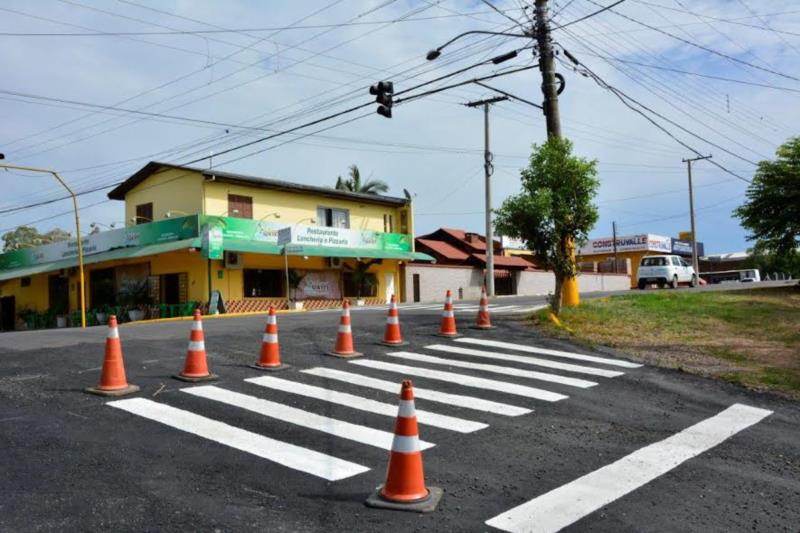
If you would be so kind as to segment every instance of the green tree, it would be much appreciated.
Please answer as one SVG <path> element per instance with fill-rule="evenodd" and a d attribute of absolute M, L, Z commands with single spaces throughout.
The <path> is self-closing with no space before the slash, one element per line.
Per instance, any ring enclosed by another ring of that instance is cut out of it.
<path fill-rule="evenodd" d="M 528 167 L 521 170 L 522 192 L 505 200 L 503 204 L 496 212 L 495 222 L 498 232 L 509 237 L 521 239 L 532 253 L 538 266 L 553 271 L 555 278 L 555 290 L 551 304 L 554 314 L 560 313 L 563 280 L 578 275 L 572 255 L 573 244 L 585 240 L 598 219 L 598 212 L 592 201 L 596 195 L 599 182 L 596 178 L 596 162 L 572 155 L 572 144 L 569 140 L 551 137 L 544 145 L 534 145 Z"/>
<path fill-rule="evenodd" d="M 780 257 L 789 258 L 795 255 L 800 244 L 800 137 L 795 137 L 790 139 L 777 149 L 775 160 L 760 161 L 753 179 L 746 193 L 747 201 L 733 212 L 741 220 L 742 226 L 749 230 L 748 240 L 756 241 L 755 249 L 761 252 L 772 253 Z"/>
<path fill-rule="evenodd" d="M 19 226 L 14 230 L 3 234 L 2 238 L 4 242 L 3 248 L 3 252 L 11 251 L 22 248 L 33 247 L 69 239 L 71 235 L 67 232 L 58 228 L 54 229 L 42 234 L 34 227 L 30 226 Z"/>
<path fill-rule="evenodd" d="M 349 177 L 344 179 L 340 176 L 337 177 L 335 188 L 338 190 L 369 194 L 374 194 L 385 193 L 389 190 L 389 186 L 384 181 L 368 179 L 362 182 L 360 172 L 357 166 L 354 164 L 349 167 Z"/>

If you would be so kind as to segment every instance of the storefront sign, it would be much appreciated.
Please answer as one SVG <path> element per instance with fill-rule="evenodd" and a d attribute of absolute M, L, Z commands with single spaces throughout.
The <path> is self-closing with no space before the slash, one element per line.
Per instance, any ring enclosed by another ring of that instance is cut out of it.
<path fill-rule="evenodd" d="M 214 260 L 223 259 L 224 255 L 224 242 L 223 229 L 216 225 L 211 224 L 204 226 L 202 234 L 202 256 L 205 258 Z"/>
<path fill-rule="evenodd" d="M 336 270 L 324 270 L 322 271 L 305 271 L 305 276 L 299 284 L 296 298 L 301 300 L 308 298 L 320 298 L 337 300 L 341 299 L 340 280 L 340 271 Z"/>
<path fill-rule="evenodd" d="M 121 228 L 85 236 L 81 240 L 84 255 L 86 256 L 119 248 L 168 242 L 196 237 L 198 228 L 196 215 Z M 70 239 L 33 248 L 28 248 L 0 254 L 0 269 L 9 269 L 57 261 L 78 256 L 77 239 Z"/>
<path fill-rule="evenodd" d="M 616 249 L 619 252 L 630 251 L 649 251 L 670 253 L 672 249 L 672 245 L 670 237 L 648 234 L 636 235 L 617 237 L 616 242 Z M 581 256 L 605 254 L 614 253 L 614 240 L 610 237 L 607 238 L 593 239 L 586 242 L 577 252 Z"/>
<path fill-rule="evenodd" d="M 692 245 L 691 241 L 681 240 L 672 238 L 672 253 L 678 255 L 689 257 L 692 256 Z M 702 242 L 698 242 L 697 245 L 698 252 L 698 256 L 704 256 L 704 247 Z"/>
<path fill-rule="evenodd" d="M 502 248 L 506 249 L 517 250 L 527 250 L 525 244 L 522 239 L 513 238 L 504 236 L 500 236 Z"/>

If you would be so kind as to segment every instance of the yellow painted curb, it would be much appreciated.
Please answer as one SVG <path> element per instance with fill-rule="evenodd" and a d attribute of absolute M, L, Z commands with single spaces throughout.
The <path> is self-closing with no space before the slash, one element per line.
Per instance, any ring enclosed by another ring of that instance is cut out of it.
<path fill-rule="evenodd" d="M 180 317 L 172 317 L 155 319 L 151 319 L 132 322 L 127 322 L 121 325 L 140 325 L 175 322 L 184 321 L 189 321 L 193 320 L 193 316 L 182 316 Z M 263 315 L 267 315 L 269 311 L 257 311 L 253 312 L 247 312 L 229 313 L 210 315 L 201 315 L 202 320 L 213 319 L 228 318 Z M 308 312 L 305 308 L 298 310 L 276 310 L 276 314 L 288 314 Z"/>

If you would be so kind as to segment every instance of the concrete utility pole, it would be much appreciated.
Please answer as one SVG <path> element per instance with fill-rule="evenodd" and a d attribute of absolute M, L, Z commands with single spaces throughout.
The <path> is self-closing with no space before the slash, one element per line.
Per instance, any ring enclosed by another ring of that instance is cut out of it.
<path fill-rule="evenodd" d="M 552 46 L 550 35 L 547 0 L 535 0 L 535 7 L 536 34 L 539 58 L 539 68 L 542 76 L 543 110 L 545 116 L 548 137 L 561 138 L 561 130 L 558 100 L 558 94 L 564 83 L 563 77 L 555 72 L 554 52 Z M 563 279 L 562 290 L 562 306 L 577 306 L 580 302 L 577 277 Z M 562 244 L 571 253 L 573 265 L 575 262 L 575 244 L 571 239 Z"/>
<path fill-rule="evenodd" d="M 710 155 L 706 156 L 700 156 L 693 158 L 682 159 L 683 162 L 687 163 L 689 195 L 690 219 L 692 238 L 692 264 L 696 275 L 699 282 L 699 269 L 697 245 L 697 239 L 693 198 L 692 169 L 692 163 L 695 161 L 709 159 L 713 156 Z"/>
<path fill-rule="evenodd" d="M 612 242 L 614 258 L 614 265 L 613 272 L 617 274 L 618 268 L 618 264 L 617 241 L 617 229 L 616 222 L 612 220 Z"/>
<path fill-rule="evenodd" d="M 468 107 L 474 107 L 483 106 L 484 112 L 484 140 L 485 144 L 484 159 L 485 181 L 485 224 L 486 246 L 486 286 L 488 297 L 495 297 L 493 235 L 492 212 L 491 187 L 491 177 L 493 173 L 493 167 L 492 162 L 493 156 L 490 150 L 490 140 L 489 109 L 491 104 L 502 101 L 507 100 L 507 96 L 502 96 L 483 100 L 471 102 L 464 104 Z"/>

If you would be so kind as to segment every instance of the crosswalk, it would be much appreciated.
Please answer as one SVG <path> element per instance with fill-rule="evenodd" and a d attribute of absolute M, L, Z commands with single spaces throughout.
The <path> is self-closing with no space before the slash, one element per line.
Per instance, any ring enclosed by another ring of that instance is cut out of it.
<path fill-rule="evenodd" d="M 495 314 L 527 314 L 547 307 L 543 304 L 532 305 L 520 304 L 505 304 L 493 303 L 489 305 L 490 313 Z M 440 311 L 444 308 L 442 303 L 428 303 L 426 304 L 402 304 L 398 306 L 400 313 L 407 311 L 428 311 L 426 312 Z M 454 304 L 454 312 L 458 314 L 472 314 L 477 313 L 479 306 L 476 304 Z M 386 306 L 364 306 L 362 307 L 351 307 L 351 312 L 386 312 Z M 323 309 L 308 311 L 314 313 L 339 312 L 338 308 L 332 309 Z"/>
<path fill-rule="evenodd" d="M 109 406 L 188 434 L 259 457 L 283 467 L 331 481 L 346 479 L 376 468 L 383 468 L 385 464 L 366 464 L 368 454 L 353 454 L 352 447 L 364 446 L 384 450 L 391 450 L 393 421 L 398 409 L 397 395 L 401 378 L 415 378 L 415 398 L 429 402 L 435 407 L 416 410 L 419 425 L 435 428 L 432 435 L 441 437 L 443 431 L 468 437 L 473 433 L 488 430 L 498 417 L 520 417 L 530 414 L 535 407 L 568 400 L 570 394 L 589 393 L 605 380 L 616 378 L 640 365 L 616 359 L 548 349 L 541 347 L 469 337 L 463 337 L 446 344 L 430 344 L 410 351 L 391 351 L 384 356 L 347 360 L 325 360 L 330 366 L 318 366 L 275 375 L 261 375 L 230 384 L 190 386 L 180 390 L 181 408 L 170 405 L 171 396 L 162 396 L 158 401 L 142 398 L 110 401 Z M 241 413 L 236 419 L 240 425 L 243 417 L 251 421 L 247 430 L 222 419 L 231 415 L 231 409 Z M 270 420 L 298 428 L 290 433 L 280 432 Z M 319 434 L 325 434 L 325 452 L 313 448 Z M 422 450 L 439 448 L 427 439 L 418 441 Z M 341 455 L 360 458 L 358 463 L 343 459 Z M 302 438 L 304 444 L 282 440 Z"/>

